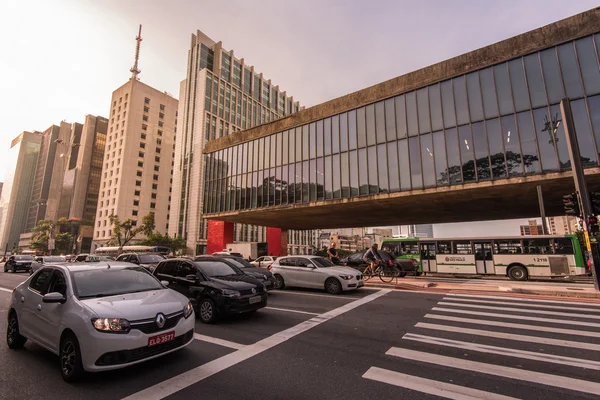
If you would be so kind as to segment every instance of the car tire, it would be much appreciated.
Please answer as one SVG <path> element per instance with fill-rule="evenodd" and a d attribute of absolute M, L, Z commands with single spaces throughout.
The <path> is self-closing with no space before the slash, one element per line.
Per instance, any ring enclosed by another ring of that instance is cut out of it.
<path fill-rule="evenodd" d="M 508 270 L 508 275 L 511 280 L 518 281 L 526 281 L 528 278 L 528 274 L 526 269 L 522 266 L 517 265 L 512 267 Z"/>
<path fill-rule="evenodd" d="M 276 282 L 276 287 L 274 288 L 282 290 L 285 288 L 285 283 L 284 279 L 281 275 L 277 274 L 274 275 Z"/>
<path fill-rule="evenodd" d="M 334 294 L 338 294 L 342 292 L 342 286 L 340 282 L 340 281 L 335 278 L 331 277 L 332 278 L 328 278 L 325 282 L 325 289 L 327 293 Z"/>
<path fill-rule="evenodd" d="M 7 273 L 8 271 L 6 264 L 4 266 L 4 272 Z"/>
<path fill-rule="evenodd" d="M 204 298 L 198 299 L 198 312 L 197 314 L 202 322 L 207 324 L 212 323 L 216 320 L 217 314 L 215 303 L 209 298 Z"/>
<path fill-rule="evenodd" d="M 81 356 L 80 346 L 76 337 L 73 333 L 66 333 L 61 340 L 60 345 L 60 351 L 59 356 L 61 372 L 64 382 L 74 382 L 80 379 L 84 372 Z"/>
<path fill-rule="evenodd" d="M 18 349 L 23 347 L 27 340 L 27 338 L 21 335 L 19 329 L 18 319 L 16 314 L 17 313 L 13 311 L 9 317 L 8 321 L 7 332 L 7 344 L 10 349 Z"/>
<path fill-rule="evenodd" d="M 13 266 L 12 269 L 12 273 L 16 273 L 17 271 L 16 266 Z"/>

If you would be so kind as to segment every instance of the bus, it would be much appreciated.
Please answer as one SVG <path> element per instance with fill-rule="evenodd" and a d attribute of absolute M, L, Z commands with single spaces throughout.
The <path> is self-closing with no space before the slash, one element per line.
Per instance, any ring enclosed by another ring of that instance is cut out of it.
<path fill-rule="evenodd" d="M 151 246 L 134 245 L 130 246 L 123 246 L 120 253 L 154 253 L 164 255 L 170 254 L 171 250 L 169 247 L 159 246 Z M 115 257 L 119 255 L 119 246 L 108 246 L 106 247 L 100 247 L 95 250 L 94 254 L 98 255 L 107 256 L 111 256 Z"/>
<path fill-rule="evenodd" d="M 407 257 L 419 260 L 419 270 L 425 273 L 477 275 L 497 275 L 508 276 L 511 280 L 522 281 L 532 278 L 564 277 L 582 275 L 589 275 L 582 245 L 576 235 L 552 236 L 542 236 L 495 237 L 485 238 L 447 238 L 433 239 L 411 238 L 385 239 L 380 247 L 399 257 Z"/>

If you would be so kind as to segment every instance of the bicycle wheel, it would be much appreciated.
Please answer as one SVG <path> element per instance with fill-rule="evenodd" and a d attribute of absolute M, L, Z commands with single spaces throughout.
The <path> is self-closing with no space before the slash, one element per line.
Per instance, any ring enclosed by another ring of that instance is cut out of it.
<path fill-rule="evenodd" d="M 392 280 L 398 276 L 398 272 L 397 269 L 393 268 L 382 268 L 379 272 L 379 277 L 382 282 L 387 283 L 391 282 Z"/>
<path fill-rule="evenodd" d="M 365 282 L 371 278 L 373 276 L 369 269 L 367 267 L 362 273 L 363 281 Z"/>

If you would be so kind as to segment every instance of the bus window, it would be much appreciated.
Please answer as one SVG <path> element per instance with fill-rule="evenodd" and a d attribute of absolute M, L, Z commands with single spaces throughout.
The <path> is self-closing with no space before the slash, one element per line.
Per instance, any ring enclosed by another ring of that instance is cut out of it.
<path fill-rule="evenodd" d="M 525 254 L 552 254 L 550 239 L 532 239 L 530 240 L 524 240 L 524 248 Z"/>
<path fill-rule="evenodd" d="M 472 249 L 471 242 L 469 241 L 454 241 L 453 244 L 453 253 L 456 254 L 472 254 Z"/>
<path fill-rule="evenodd" d="M 562 238 L 558 239 L 554 239 L 554 253 L 557 254 L 574 254 L 574 251 L 573 242 L 571 238 Z"/>
<path fill-rule="evenodd" d="M 382 245 L 382 250 L 390 253 L 396 257 L 402 255 L 401 252 L 400 243 L 398 242 L 383 242 Z"/>
<path fill-rule="evenodd" d="M 522 254 L 523 252 L 522 245 L 520 240 L 495 240 L 494 245 L 495 243 L 495 254 Z"/>
<path fill-rule="evenodd" d="M 420 254 L 418 244 L 417 242 L 402 242 L 402 254 L 405 255 L 418 255 Z"/>
<path fill-rule="evenodd" d="M 437 244 L 437 253 L 440 254 L 452 254 L 452 249 L 451 242 L 449 241 L 439 241 Z"/>
<path fill-rule="evenodd" d="M 421 258 L 425 260 L 435 260 L 436 258 L 436 249 L 435 242 L 421 242 L 420 246 L 421 248 Z"/>

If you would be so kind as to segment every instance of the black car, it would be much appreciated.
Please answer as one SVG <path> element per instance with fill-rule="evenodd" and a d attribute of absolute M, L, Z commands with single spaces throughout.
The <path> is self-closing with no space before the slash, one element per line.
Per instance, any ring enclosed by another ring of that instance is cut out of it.
<path fill-rule="evenodd" d="M 152 273 L 156 267 L 161 261 L 165 260 L 165 257 L 159 254 L 153 253 L 140 254 L 134 253 L 124 253 L 117 257 L 116 261 L 128 262 L 136 264 L 141 266 L 147 269 Z"/>
<path fill-rule="evenodd" d="M 30 255 L 13 255 L 8 258 L 4 265 L 4 272 L 12 271 L 14 273 L 21 270 L 30 271 L 32 262 L 34 262 L 34 257 Z"/>
<path fill-rule="evenodd" d="M 275 288 L 276 281 L 272 273 L 264 268 L 260 268 L 256 267 L 242 257 L 231 255 L 220 255 L 215 258 L 225 259 L 233 264 L 242 270 L 245 274 L 249 275 L 262 282 L 269 291 Z"/>
<path fill-rule="evenodd" d="M 154 276 L 163 281 L 167 281 L 170 288 L 187 296 L 195 307 L 196 313 L 204 323 L 211 323 L 221 314 L 235 314 L 255 311 L 267 305 L 267 291 L 265 285 L 252 277 L 243 273 L 243 271 L 227 260 L 208 256 L 191 259 L 181 258 L 164 260 L 158 264 L 154 271 Z"/>
<path fill-rule="evenodd" d="M 418 262 L 413 259 L 401 259 L 395 258 L 392 254 L 381 250 L 377 250 L 384 262 L 390 266 L 395 265 L 400 271 L 400 277 L 405 277 L 408 273 L 412 274 L 416 274 L 418 269 Z M 340 264 L 358 269 L 362 272 L 367 267 L 367 263 L 362 259 L 367 250 L 365 250 L 351 254 L 340 261 Z"/>

